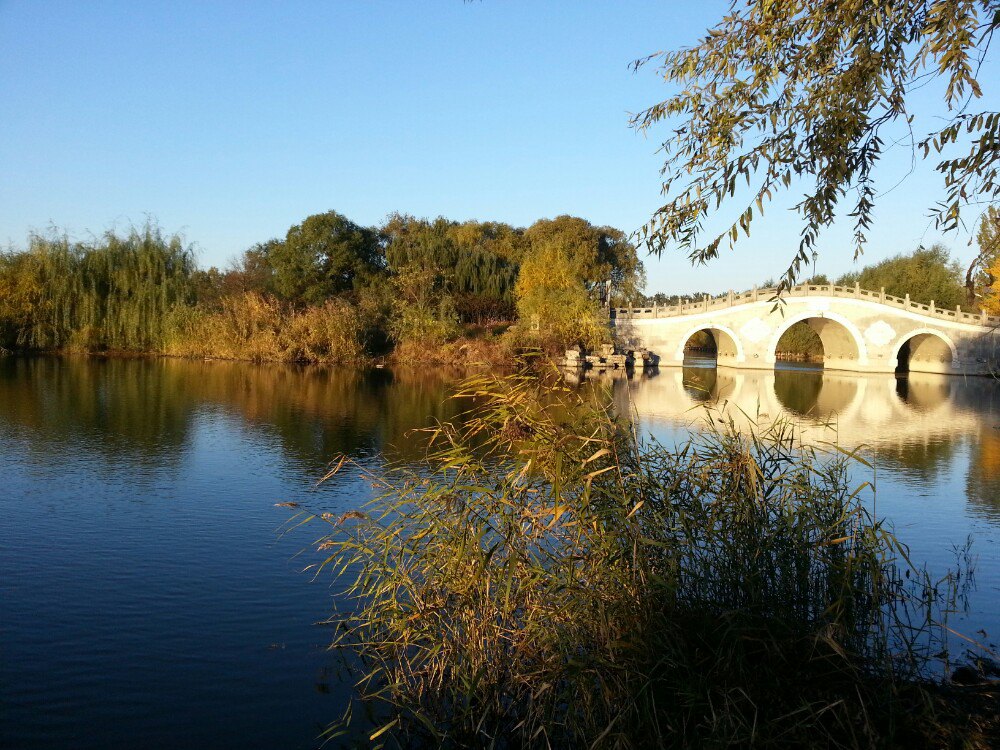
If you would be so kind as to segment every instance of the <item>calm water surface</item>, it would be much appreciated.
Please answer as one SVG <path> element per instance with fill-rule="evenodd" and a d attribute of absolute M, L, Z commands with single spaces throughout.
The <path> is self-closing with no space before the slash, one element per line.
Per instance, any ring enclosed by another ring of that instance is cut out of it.
<path fill-rule="evenodd" d="M 409 430 L 456 416 L 457 405 L 446 400 L 454 380 L 443 373 L 369 372 L 209 362 L 6 358 L 0 366 L 0 747 L 254 747 L 311 748 L 322 728 L 339 714 L 349 693 L 335 655 L 324 650 L 330 634 L 319 622 L 336 598 L 327 578 L 314 581 L 301 570 L 315 559 L 307 548 L 318 531 L 303 529 L 278 535 L 290 512 L 274 503 L 294 500 L 337 513 L 364 502 L 369 488 L 346 476 L 316 487 L 332 456 L 343 453 L 376 467 L 387 452 L 406 458 L 419 456 L 419 440 Z M 699 367 L 610 382 L 622 408 L 635 407 L 645 430 L 668 442 L 682 438 L 699 421 L 705 403 L 774 416 L 787 413 L 802 422 L 807 438 L 862 445 L 876 464 L 877 511 L 890 518 L 917 558 L 942 569 L 953 562 L 952 547 L 973 535 L 978 585 L 962 628 L 984 630 L 995 643 L 1000 622 L 1000 385 L 984 379 L 864 377 L 805 371 L 745 372 Z"/>

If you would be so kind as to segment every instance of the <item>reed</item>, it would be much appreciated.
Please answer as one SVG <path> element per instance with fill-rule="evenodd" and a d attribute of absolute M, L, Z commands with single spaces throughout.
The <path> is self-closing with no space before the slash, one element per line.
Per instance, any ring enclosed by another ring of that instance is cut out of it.
<path fill-rule="evenodd" d="M 206 357 L 255 361 L 330 363 L 363 361 L 366 357 L 366 329 L 356 307 L 341 299 L 332 299 L 322 304 L 298 310 L 273 298 L 252 292 L 223 297 L 214 312 L 192 307 L 178 309 L 172 321 L 172 331 L 164 350 L 168 355 Z"/>
<path fill-rule="evenodd" d="M 365 668 L 357 683 L 361 699 L 384 708 L 385 722 L 370 735 L 380 743 L 497 747 L 866 746 L 911 742 L 976 740 L 976 725 L 945 721 L 945 704 L 926 685 L 941 638 L 939 612 L 955 603 L 958 579 L 952 574 L 937 582 L 908 565 L 905 547 L 866 508 L 867 484 L 851 489 L 847 469 L 859 457 L 804 447 L 787 421 L 741 432 L 725 414 L 714 414 L 708 431 L 675 448 L 640 439 L 629 422 L 614 417 L 607 393 L 593 399 L 548 380 L 528 375 L 470 379 L 460 395 L 476 404 L 460 424 L 444 424 L 431 431 L 432 449 L 421 466 L 400 465 L 366 476 L 380 492 L 367 506 L 339 517 L 327 514 L 297 518 L 328 524 L 319 546 L 327 555 L 317 569 L 332 571 L 348 603 L 330 618 L 337 634 L 333 646 L 356 652 Z M 352 465 L 340 458 L 331 475 Z"/>

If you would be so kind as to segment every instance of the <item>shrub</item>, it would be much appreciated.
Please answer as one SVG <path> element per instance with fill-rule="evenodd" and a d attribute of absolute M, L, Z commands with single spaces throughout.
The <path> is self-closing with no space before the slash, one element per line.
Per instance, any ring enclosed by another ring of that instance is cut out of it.
<path fill-rule="evenodd" d="M 282 333 L 282 338 L 286 359 L 307 362 L 339 362 L 354 361 L 364 358 L 366 351 L 362 333 L 363 325 L 356 307 L 341 299 L 332 299 L 321 305 L 310 307 L 293 315 Z"/>
<path fill-rule="evenodd" d="M 453 299 L 446 289 L 444 279 L 439 270 L 429 266 L 412 263 L 399 269 L 392 280 L 394 294 L 393 315 L 390 322 L 391 336 L 398 345 L 410 342 L 416 345 L 435 346 L 455 337 L 459 330 L 458 321 Z"/>

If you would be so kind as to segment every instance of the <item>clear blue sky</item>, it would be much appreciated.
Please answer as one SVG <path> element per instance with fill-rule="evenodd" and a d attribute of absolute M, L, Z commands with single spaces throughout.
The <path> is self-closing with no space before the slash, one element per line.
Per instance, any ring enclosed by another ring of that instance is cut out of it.
<path fill-rule="evenodd" d="M 196 244 L 202 265 L 223 264 L 255 242 L 278 236 L 309 214 L 334 209 L 363 224 L 376 224 L 392 211 L 457 219 L 494 219 L 521 225 L 565 212 L 630 231 L 646 222 L 659 200 L 657 139 L 646 139 L 627 128 L 627 115 L 669 94 L 652 69 L 633 75 L 627 63 L 646 53 L 693 43 L 727 6 L 721 2 L 527 2 L 439 0 L 424 2 L 101 2 L 0 2 L 0 244 L 22 246 L 29 231 L 54 225 L 79 238 L 150 217 Z M 692 268 L 681 253 L 647 261 L 650 291 L 741 288 L 783 271 L 796 245 L 799 227 L 791 215 L 773 209 L 749 240 L 708 268 Z M 881 201 L 867 261 L 938 240 L 926 217 L 940 182 L 924 167 Z M 824 236 L 818 270 L 835 275 L 852 267 L 847 225 Z M 890 188 L 910 167 L 909 151 L 899 148 L 884 171 L 881 187 Z M 966 234 L 945 239 L 959 257 L 971 256 Z M 1000 79 L 995 52 L 980 80 Z"/>

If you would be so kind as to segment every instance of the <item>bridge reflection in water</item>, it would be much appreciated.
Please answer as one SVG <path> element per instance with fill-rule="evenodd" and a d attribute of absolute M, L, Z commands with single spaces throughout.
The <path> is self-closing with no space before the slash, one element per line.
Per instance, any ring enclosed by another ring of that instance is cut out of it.
<path fill-rule="evenodd" d="M 855 374 L 781 364 L 775 370 L 745 370 L 708 366 L 688 360 L 683 368 L 662 368 L 630 379 L 608 375 L 593 377 L 595 387 L 611 387 L 619 413 L 635 412 L 641 432 L 669 446 L 704 428 L 706 416 L 720 408 L 739 425 L 782 417 L 793 419 L 805 443 L 836 443 L 849 451 L 862 446 L 861 455 L 874 466 L 874 471 L 858 463 L 851 474 L 854 488 L 874 480 L 877 490 L 875 513 L 889 522 L 909 548 L 911 560 L 939 575 L 956 564 L 955 551 L 972 538 L 976 589 L 970 596 L 969 611 L 956 614 L 951 626 L 965 634 L 987 631 L 990 643 L 1000 643 L 1000 382 L 986 378 L 913 373 L 898 379 L 890 374 Z M 862 497 L 873 498 L 866 488 Z"/>
<path fill-rule="evenodd" d="M 1000 527 L 1000 382 L 986 378 L 910 373 L 906 379 L 887 374 L 858 374 L 781 364 L 773 371 L 717 368 L 691 360 L 685 368 L 663 368 L 629 379 L 604 375 L 594 379 L 613 384 L 615 401 L 621 414 L 634 408 L 643 431 L 669 442 L 706 423 L 706 407 L 722 410 L 740 426 L 782 417 L 793 419 L 799 425 L 801 438 L 808 444 L 834 443 L 851 450 L 865 445 L 867 458 L 876 457 L 876 466 L 895 472 L 902 484 L 913 485 L 930 498 L 936 493 L 965 494 L 972 507 Z M 963 487 L 951 486 L 964 475 Z"/>

